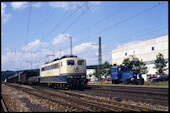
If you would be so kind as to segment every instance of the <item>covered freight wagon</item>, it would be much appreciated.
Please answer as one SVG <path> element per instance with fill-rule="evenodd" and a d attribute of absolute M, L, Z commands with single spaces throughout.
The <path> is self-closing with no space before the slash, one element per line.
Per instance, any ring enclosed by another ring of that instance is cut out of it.
<path fill-rule="evenodd" d="M 37 72 L 29 71 L 24 71 L 20 73 L 19 74 L 18 80 L 19 78 L 19 83 L 27 84 L 28 82 L 28 80 L 30 77 L 37 76 Z"/>

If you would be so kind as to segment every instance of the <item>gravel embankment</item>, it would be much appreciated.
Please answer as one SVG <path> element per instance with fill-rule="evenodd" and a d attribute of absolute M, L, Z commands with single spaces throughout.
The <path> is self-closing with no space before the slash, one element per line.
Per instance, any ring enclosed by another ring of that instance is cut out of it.
<path fill-rule="evenodd" d="M 54 103 L 47 100 L 41 99 L 37 97 L 29 95 L 28 94 L 21 91 L 15 89 L 3 84 L 1 84 L 1 93 L 2 97 L 4 100 L 6 106 L 9 112 L 58 112 L 63 111 L 63 109 L 59 109 L 58 105 L 55 103 L 54 105 Z"/>

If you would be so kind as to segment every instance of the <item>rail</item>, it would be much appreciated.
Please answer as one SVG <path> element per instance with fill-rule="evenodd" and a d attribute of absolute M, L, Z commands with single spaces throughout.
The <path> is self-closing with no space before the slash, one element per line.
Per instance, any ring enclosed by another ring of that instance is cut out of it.
<path fill-rule="evenodd" d="M 43 91 L 42 92 L 42 87 L 31 87 L 34 89 L 23 88 L 25 87 L 19 86 L 9 85 L 16 88 L 16 89 L 23 90 L 25 90 L 23 91 L 32 95 L 40 97 L 46 99 L 48 99 L 54 102 L 63 104 L 64 105 L 69 106 L 73 108 L 78 108 L 79 110 L 91 112 L 100 111 L 115 111 L 113 112 L 122 111 L 139 111 L 137 112 L 146 111 L 161 111 L 163 110 L 154 109 L 146 107 L 132 105 L 118 102 L 106 100 L 90 96 L 91 95 L 86 95 L 74 92 L 70 92 L 69 90 L 57 90 L 56 92 L 64 93 L 64 95 L 55 93 L 52 93 L 52 90 L 54 91 L 56 90 L 50 89 L 52 88 L 47 88 L 43 87 Z M 68 101 L 77 103 L 78 104 L 84 104 L 85 106 L 89 106 L 88 109 L 83 107 L 75 106 L 74 104 L 70 104 L 63 102 L 61 102 L 55 98 L 61 98 Z M 65 95 L 69 95 L 68 97 Z M 89 108 L 90 106 L 93 108 Z M 47 90 L 49 91 L 44 91 Z M 36 94 L 39 93 L 41 94 Z M 50 97 L 52 98 L 49 98 Z"/>
<path fill-rule="evenodd" d="M 1 99 L 2 112 L 8 112 L 8 111 L 2 98 Z"/>
<path fill-rule="evenodd" d="M 108 108 L 113 108 L 114 110 L 123 111 L 121 110 L 126 111 L 162 111 L 158 109 L 149 108 L 149 107 L 138 106 L 127 104 L 114 101 L 105 100 L 90 96 L 91 95 L 86 95 L 74 92 L 72 92 L 64 90 L 57 90 L 57 92 L 62 92 L 69 95 L 74 96 L 70 98 L 74 99 L 72 100 L 76 100 L 79 101 L 75 98 L 73 97 L 75 96 L 80 98 L 78 99 L 82 102 L 86 102 L 91 103 L 97 105 L 104 106 Z M 43 89 L 47 89 L 51 90 L 49 88 L 45 88 Z M 50 95 L 55 95 L 51 93 L 50 93 Z M 35 87 L 33 88 L 38 89 L 40 88 L 36 88 Z M 45 93 L 44 91 L 43 93 Z"/>
<path fill-rule="evenodd" d="M 119 102 L 113 101 L 105 100 L 90 96 L 82 94 L 80 94 L 75 92 L 66 91 L 60 90 L 60 91 L 68 94 L 80 96 L 81 95 L 81 96 L 86 98 L 88 100 L 97 100 L 99 102 L 105 102 L 109 104 L 116 105 L 120 107 L 120 106 L 128 109 L 128 107 L 130 112 L 130 109 L 144 111 L 160 111 L 162 110 L 154 109 L 150 108 L 141 106 L 132 105 Z"/>

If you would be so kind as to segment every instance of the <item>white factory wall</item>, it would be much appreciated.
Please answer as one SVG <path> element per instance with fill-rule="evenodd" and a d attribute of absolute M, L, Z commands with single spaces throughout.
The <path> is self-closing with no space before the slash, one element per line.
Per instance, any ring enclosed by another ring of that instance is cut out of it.
<path fill-rule="evenodd" d="M 96 73 L 95 72 L 95 69 L 87 69 L 86 72 L 86 77 L 88 80 L 89 78 L 91 82 L 94 82 L 96 79 L 95 75 L 93 75 L 92 74 Z M 90 77 L 89 75 L 91 74 L 92 76 Z"/>
<path fill-rule="evenodd" d="M 115 63 L 118 65 L 123 63 L 122 62 L 124 59 L 129 57 L 129 55 L 133 55 L 140 59 L 141 61 L 141 58 L 143 62 L 147 62 L 156 60 L 156 55 L 159 55 L 157 54 L 162 53 L 165 59 L 169 59 L 168 56 L 168 35 L 166 35 L 164 36 L 148 40 L 142 42 L 134 43 L 136 44 L 125 45 L 121 47 L 117 48 L 113 50 L 112 51 L 112 64 L 116 64 Z M 149 64 L 145 65 L 148 66 L 149 70 L 148 69 L 148 74 L 155 74 L 156 70 L 152 67 L 154 67 L 154 64 Z M 166 73 L 168 74 L 169 72 L 167 71 Z M 168 65 L 167 63 L 167 67 L 168 69 Z M 154 50 L 151 49 L 154 48 Z"/>

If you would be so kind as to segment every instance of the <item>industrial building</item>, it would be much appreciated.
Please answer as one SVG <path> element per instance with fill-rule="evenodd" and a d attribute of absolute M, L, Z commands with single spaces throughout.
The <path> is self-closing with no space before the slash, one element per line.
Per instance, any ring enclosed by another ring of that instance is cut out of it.
<path fill-rule="evenodd" d="M 146 74 L 154 74 L 156 73 L 156 69 L 152 68 L 156 65 L 154 65 L 156 58 L 156 57 L 159 53 L 163 54 L 164 58 L 167 63 L 167 67 L 169 70 L 168 64 L 169 66 L 168 50 L 169 52 L 168 43 L 168 35 L 164 35 L 166 36 L 163 36 L 140 42 L 131 44 L 127 44 L 117 48 L 113 50 L 112 51 L 112 65 L 115 64 L 119 65 L 122 64 L 122 63 L 125 58 L 130 58 L 128 57 L 133 56 L 143 61 L 146 65 L 148 69 L 148 73 Z M 169 74 L 169 72 L 168 70 L 164 73 Z"/>

